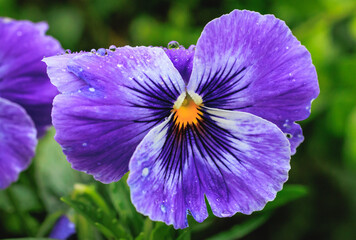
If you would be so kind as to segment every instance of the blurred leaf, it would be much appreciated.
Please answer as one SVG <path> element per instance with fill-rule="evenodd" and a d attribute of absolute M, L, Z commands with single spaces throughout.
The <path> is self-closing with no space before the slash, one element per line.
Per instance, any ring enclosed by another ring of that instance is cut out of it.
<path fill-rule="evenodd" d="M 77 8 L 62 6 L 55 6 L 50 10 L 49 15 L 48 22 L 50 26 L 49 30 L 49 34 L 52 35 L 59 40 L 64 48 L 74 49 L 78 43 L 82 35 L 84 27 L 84 22 L 83 17 L 81 13 Z"/>
<path fill-rule="evenodd" d="M 351 113 L 347 122 L 346 129 L 345 143 L 344 152 L 344 160 L 347 167 L 355 171 L 356 171 L 356 106 Z"/>
<path fill-rule="evenodd" d="M 250 233 L 254 230 L 256 229 L 268 220 L 270 216 L 270 214 L 260 214 L 262 215 L 257 215 L 251 218 L 240 224 L 236 225 L 229 230 L 218 234 L 212 237 L 208 238 L 208 240 L 232 240 L 239 239 L 245 236 Z"/>
<path fill-rule="evenodd" d="M 348 118 L 350 111 L 355 105 L 355 102 L 354 95 L 355 97 L 356 87 L 354 91 L 352 88 L 348 87 L 349 88 L 337 91 L 332 95 L 332 100 L 329 104 L 329 108 L 325 120 L 329 130 L 335 135 L 340 137 L 345 135 L 347 118 Z"/>
<path fill-rule="evenodd" d="M 52 213 L 62 209 L 66 206 L 60 201 L 60 197 L 67 195 L 73 190 L 73 185 L 82 178 L 80 176 L 81 173 L 72 169 L 69 162 L 68 162 L 59 145 L 54 139 L 55 131 L 52 127 L 45 137 L 41 139 L 38 145 L 36 156 L 34 160 L 36 182 L 38 186 L 40 196 L 48 212 Z"/>
<path fill-rule="evenodd" d="M 263 208 L 262 212 L 265 212 L 282 206 L 294 200 L 298 199 L 307 195 L 308 191 L 307 187 L 300 185 L 295 185 L 287 184 L 289 185 L 284 185 L 283 189 L 279 192 L 278 192 L 276 197 L 274 201 L 270 202 L 268 202 L 264 209 Z"/>
<path fill-rule="evenodd" d="M 112 213 L 102 197 L 98 194 L 93 186 L 80 185 L 76 185 L 75 190 L 71 196 L 61 198 L 61 200 L 70 206 L 78 213 L 87 219 L 91 223 L 97 227 L 99 231 L 103 234 L 108 238 L 126 238 L 131 239 L 131 235 L 127 235 L 126 230 L 118 221 L 114 214 Z"/>
<path fill-rule="evenodd" d="M 53 240 L 53 238 L 34 238 L 30 237 L 28 238 L 18 238 L 4 239 L 2 240 Z"/>
<path fill-rule="evenodd" d="M 48 215 L 42 223 L 36 235 L 36 237 L 43 237 L 48 235 L 53 228 L 54 225 L 59 217 L 62 216 L 63 212 L 59 211 L 53 213 Z"/>

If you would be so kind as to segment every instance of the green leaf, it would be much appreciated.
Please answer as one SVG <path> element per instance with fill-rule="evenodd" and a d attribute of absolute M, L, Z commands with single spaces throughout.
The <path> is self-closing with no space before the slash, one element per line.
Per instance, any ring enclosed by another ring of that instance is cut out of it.
<path fill-rule="evenodd" d="M 267 214 L 262 214 L 252 217 L 248 220 L 240 224 L 236 225 L 229 230 L 218 234 L 210 238 L 207 239 L 210 240 L 232 240 L 239 239 L 245 236 L 253 231 L 266 222 L 270 216 L 270 214 L 265 213 Z"/>
<path fill-rule="evenodd" d="M 73 185 L 77 182 L 83 180 L 87 183 L 88 177 L 81 173 L 72 169 L 69 162 L 66 159 L 59 144 L 54 139 L 55 131 L 53 127 L 42 140 L 40 140 L 34 162 L 36 181 L 39 191 L 39 195 L 43 202 L 48 212 L 52 213 L 60 210 L 64 210 L 65 205 L 60 200 L 61 196 L 69 195 L 73 190 Z"/>
<path fill-rule="evenodd" d="M 298 199 L 307 195 L 308 191 L 306 187 L 301 185 L 294 185 L 288 184 L 290 185 L 285 185 L 281 191 L 277 193 L 276 199 L 273 201 L 268 203 L 262 211 L 263 212 L 269 211 L 281 206 L 282 206 L 294 200 Z"/>
<path fill-rule="evenodd" d="M 53 238 L 36 238 L 31 237 L 27 238 L 17 238 L 5 239 L 1 239 L 4 240 L 53 240 Z"/>
<path fill-rule="evenodd" d="M 61 198 L 61 200 L 73 208 L 77 213 L 81 215 L 89 221 L 92 225 L 96 226 L 98 230 L 108 238 L 118 238 L 122 237 L 130 239 L 132 237 L 128 235 L 126 230 L 118 221 L 115 215 L 110 210 L 108 206 L 102 197 L 98 194 L 93 186 L 79 185 L 78 183 L 75 187 L 75 190 L 71 196 Z"/>
<path fill-rule="evenodd" d="M 155 223 L 155 227 L 152 231 L 149 239 L 152 240 L 166 240 L 173 239 L 174 231 L 172 227 L 165 224 L 161 222 L 157 222 Z"/>
<path fill-rule="evenodd" d="M 349 117 L 346 128 L 347 129 L 345 138 L 344 157 L 345 155 L 344 160 L 348 168 L 353 170 L 354 172 L 356 169 L 356 109 L 355 107 L 349 116 Z"/>
<path fill-rule="evenodd" d="M 63 213 L 62 211 L 58 211 L 54 213 L 48 215 L 42 223 L 37 233 L 36 237 L 43 237 L 49 234 L 57 220 Z"/>
<path fill-rule="evenodd" d="M 108 190 L 110 198 L 114 206 L 119 217 L 119 222 L 127 227 L 135 235 L 139 234 L 142 230 L 144 219 L 142 215 L 137 212 L 130 199 L 130 194 L 129 189 L 127 183 L 126 185 L 127 173 L 119 182 L 111 183 Z"/>

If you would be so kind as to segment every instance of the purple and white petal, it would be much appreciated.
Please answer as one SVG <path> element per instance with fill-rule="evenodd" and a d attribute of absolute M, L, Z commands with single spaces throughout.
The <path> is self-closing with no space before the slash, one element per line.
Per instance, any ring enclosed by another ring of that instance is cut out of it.
<path fill-rule="evenodd" d="M 184 82 L 172 63 L 162 49 L 141 47 L 134 48 L 128 47 L 119 48 L 114 52 L 108 51 L 104 54 L 86 53 L 75 56 L 71 59 L 61 56 L 48 58 L 44 60 L 49 65 L 48 72 L 52 82 L 63 92 L 54 99 L 52 116 L 56 134 L 55 139 L 59 142 L 72 165 L 74 169 L 85 172 L 92 175 L 101 182 L 108 183 L 119 180 L 128 170 L 128 163 L 133 152 L 138 144 L 152 127 L 169 116 L 174 102 L 184 89 Z M 62 83 L 68 83 L 67 87 Z"/>
<path fill-rule="evenodd" d="M 173 41 L 168 44 L 168 47 L 172 44 L 176 44 L 178 45 L 176 48 L 164 48 L 164 50 L 174 65 L 177 70 L 178 70 L 186 84 L 188 83 L 190 78 L 193 66 L 193 61 L 195 49 L 195 45 L 192 45 L 187 49 L 177 43 L 177 42 Z"/>
<path fill-rule="evenodd" d="M 229 14 L 216 19 L 208 23 L 204 29 L 197 43 L 191 78 L 187 88 L 191 92 L 195 92 L 203 97 L 205 106 L 224 109 L 248 112 L 273 122 L 279 126 L 285 133 L 289 133 L 292 153 L 295 153 L 296 148 L 301 142 L 303 138 L 299 125 L 293 122 L 306 119 L 310 113 L 311 101 L 318 96 L 319 90 L 316 71 L 308 51 L 293 35 L 284 22 L 271 15 L 261 15 L 257 12 L 235 10 Z"/>
<path fill-rule="evenodd" d="M 57 92 L 56 88 L 51 84 L 46 73 L 46 65 L 41 61 L 43 57 L 55 55 L 63 51 L 58 41 L 51 37 L 44 35 L 48 28 L 47 23 L 33 23 L 29 21 L 18 21 L 5 18 L 0 18 L 0 96 L 20 105 L 25 109 L 35 123 L 39 136 L 43 135 L 46 129 L 51 123 L 51 119 L 50 115 L 52 106 L 52 101 Z"/>
<path fill-rule="evenodd" d="M 0 98 L 0 189 L 4 189 L 17 180 L 20 172 L 26 169 L 35 153 L 35 149 L 37 142 L 36 136 L 37 132 L 31 119 L 23 108 L 17 104 L 2 98 Z"/>
<path fill-rule="evenodd" d="M 197 222 L 202 222 L 208 215 L 204 199 L 205 194 L 214 214 L 219 217 L 226 217 L 231 216 L 238 212 L 248 214 L 262 209 L 267 202 L 274 199 L 278 191 L 282 189 L 283 183 L 287 180 L 290 167 L 290 145 L 284 134 L 275 124 L 254 115 L 242 112 L 221 110 L 202 107 L 202 118 L 197 125 L 189 125 L 183 130 L 176 125 L 172 120 L 168 120 L 151 130 L 138 146 L 130 162 L 128 184 L 130 188 L 132 201 L 138 211 L 148 216 L 153 220 L 163 221 L 168 224 L 173 224 L 175 228 L 184 228 L 188 226 L 187 219 L 187 214 L 191 214 Z"/>

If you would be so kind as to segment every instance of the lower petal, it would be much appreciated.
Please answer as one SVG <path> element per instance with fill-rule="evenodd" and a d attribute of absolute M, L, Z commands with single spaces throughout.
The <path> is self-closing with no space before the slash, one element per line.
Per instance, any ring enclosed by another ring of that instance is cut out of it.
<path fill-rule="evenodd" d="M 7 187 L 13 182 L 17 180 L 20 172 L 27 168 L 31 160 L 35 153 L 35 148 L 37 143 L 36 136 L 36 130 L 32 121 L 23 108 L 16 104 L 2 98 L 0 98 L 0 147 L 1 151 L 0 158 L 0 189 L 3 189 Z"/>
<path fill-rule="evenodd" d="M 288 177 L 290 154 L 290 145 L 284 134 L 276 125 L 261 118 L 248 113 L 203 108 L 203 119 L 197 126 L 189 125 L 183 131 L 175 129 L 174 124 L 169 120 L 152 129 L 139 145 L 131 159 L 129 167 L 130 173 L 128 181 L 131 191 L 131 198 L 138 211 L 155 220 L 163 221 L 168 224 L 173 224 L 175 228 L 183 228 L 188 226 L 187 219 L 187 214 L 191 214 L 199 223 L 208 216 L 205 203 L 204 194 L 208 200 L 215 216 L 222 217 L 232 216 L 237 212 L 248 214 L 262 209 L 268 201 L 272 201 Z"/>

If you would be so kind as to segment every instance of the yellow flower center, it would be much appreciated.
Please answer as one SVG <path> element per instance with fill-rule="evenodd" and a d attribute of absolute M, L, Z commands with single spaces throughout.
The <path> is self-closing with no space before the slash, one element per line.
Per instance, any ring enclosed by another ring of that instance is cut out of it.
<path fill-rule="evenodd" d="M 197 124 L 199 119 L 200 121 L 201 119 L 202 113 L 200 109 L 202 105 L 202 99 L 198 94 L 194 93 L 189 93 L 183 92 L 178 98 L 175 103 L 173 107 L 174 119 L 175 123 L 182 127 L 184 127 L 188 125 Z"/>

